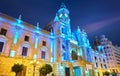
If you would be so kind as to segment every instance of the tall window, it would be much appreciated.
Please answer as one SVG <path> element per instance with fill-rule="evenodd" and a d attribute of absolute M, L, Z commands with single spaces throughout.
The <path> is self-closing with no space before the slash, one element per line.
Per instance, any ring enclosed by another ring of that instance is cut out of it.
<path fill-rule="evenodd" d="M 0 42 L 0 52 L 2 52 L 4 44 L 4 42 Z"/>
<path fill-rule="evenodd" d="M 42 44 L 44 46 L 46 46 L 46 41 L 43 41 Z"/>
<path fill-rule="evenodd" d="M 105 65 L 104 63 L 104 68 L 107 69 L 106 63 Z"/>
<path fill-rule="evenodd" d="M 103 59 L 104 64 L 105 63 L 105 59 Z"/>
<path fill-rule="evenodd" d="M 7 30 L 3 28 L 1 28 L 0 35 L 2 35 L 6 36 Z"/>
<path fill-rule="evenodd" d="M 62 32 L 63 34 L 67 34 L 67 30 L 64 28 L 62 28 Z"/>
<path fill-rule="evenodd" d="M 101 63 L 101 68 L 103 68 L 102 64 Z"/>
<path fill-rule="evenodd" d="M 28 47 L 27 49 L 27 47 L 23 47 L 22 52 L 22 56 L 27 56 Z"/>
<path fill-rule="evenodd" d="M 25 36 L 25 40 L 24 38 L 25 41 L 29 41 L 29 36 Z"/>
<path fill-rule="evenodd" d="M 96 62 L 96 67 L 98 67 L 98 64 Z"/>
<path fill-rule="evenodd" d="M 64 60 L 66 60 L 67 59 L 66 54 L 66 49 L 64 45 L 62 45 L 63 52 L 62 55 Z"/>
<path fill-rule="evenodd" d="M 71 57 L 72 55 L 72 60 L 77 60 L 78 58 L 76 51 L 73 51 L 72 49 Z"/>
<path fill-rule="evenodd" d="M 97 57 L 95 55 L 95 60 L 97 60 Z"/>
<path fill-rule="evenodd" d="M 70 68 L 65 68 L 65 76 L 70 76 Z"/>
<path fill-rule="evenodd" d="M 101 53 L 103 53 L 103 49 L 102 48 L 100 49 Z"/>
<path fill-rule="evenodd" d="M 41 58 L 44 59 L 45 59 L 45 51 L 42 51 L 41 54 Z"/>

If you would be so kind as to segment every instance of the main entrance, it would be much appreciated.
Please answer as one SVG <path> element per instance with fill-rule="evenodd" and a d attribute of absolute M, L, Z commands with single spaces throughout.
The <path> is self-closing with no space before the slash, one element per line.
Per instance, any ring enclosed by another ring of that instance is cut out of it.
<path fill-rule="evenodd" d="M 65 76 L 70 76 L 70 68 L 67 68 L 66 66 L 65 71 Z"/>
<path fill-rule="evenodd" d="M 80 67 L 74 67 L 74 76 L 82 76 L 82 68 Z"/>

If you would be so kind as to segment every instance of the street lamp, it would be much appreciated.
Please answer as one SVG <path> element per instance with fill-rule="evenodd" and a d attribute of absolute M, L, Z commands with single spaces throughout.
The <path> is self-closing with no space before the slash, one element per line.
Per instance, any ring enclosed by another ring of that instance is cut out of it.
<path fill-rule="evenodd" d="M 38 66 L 39 62 L 40 61 L 33 60 L 35 61 L 31 61 L 30 64 L 33 65 L 33 76 L 35 76 L 35 69 L 37 64 Z"/>

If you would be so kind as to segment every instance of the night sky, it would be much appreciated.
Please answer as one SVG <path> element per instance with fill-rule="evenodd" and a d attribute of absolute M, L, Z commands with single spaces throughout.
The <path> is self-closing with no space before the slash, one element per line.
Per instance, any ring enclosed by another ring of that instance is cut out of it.
<path fill-rule="evenodd" d="M 76 30 L 79 25 L 81 29 L 85 29 L 85 30 L 88 34 L 88 39 L 92 42 L 95 35 L 99 36 L 105 34 L 108 39 L 112 41 L 114 45 L 120 45 L 120 0 L 0 0 L 0 12 L 1 12 L 10 16 L 15 17 L 13 18 L 18 18 L 19 14 L 23 15 L 22 16 L 22 20 L 31 24 L 36 25 L 37 21 L 38 22 L 40 23 L 40 27 L 42 28 L 47 24 L 54 19 L 55 16 L 57 11 L 60 7 L 61 2 L 62 3 L 65 3 L 70 12 L 71 25 L 72 31 Z M 92 43 L 91 44 L 92 46 Z"/>

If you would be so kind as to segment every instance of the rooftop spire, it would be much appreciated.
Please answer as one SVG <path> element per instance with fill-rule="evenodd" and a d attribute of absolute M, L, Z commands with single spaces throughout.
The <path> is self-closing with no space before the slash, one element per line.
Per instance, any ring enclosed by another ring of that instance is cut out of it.
<path fill-rule="evenodd" d="M 20 14 L 18 19 L 21 20 L 22 15 Z"/>
<path fill-rule="evenodd" d="M 37 22 L 37 27 L 39 27 L 39 22 Z"/>
<path fill-rule="evenodd" d="M 36 29 L 39 30 L 40 29 L 39 26 L 39 22 L 37 22 L 37 26 Z"/>
<path fill-rule="evenodd" d="M 23 21 L 21 19 L 22 15 L 20 14 L 17 20 L 17 23 L 19 24 Z"/>
<path fill-rule="evenodd" d="M 61 8 L 66 8 L 66 6 L 63 2 L 61 5 Z"/>
<path fill-rule="evenodd" d="M 59 20 L 57 12 L 56 15 L 54 19 L 54 21 L 58 21 Z"/>
<path fill-rule="evenodd" d="M 94 36 L 95 42 L 94 40 L 94 45 L 97 46 L 101 45 L 100 44 L 100 42 L 97 36 Z"/>
<path fill-rule="evenodd" d="M 77 29 L 79 33 L 81 31 L 79 25 Z"/>
<path fill-rule="evenodd" d="M 80 29 L 79 25 L 78 27 L 78 31 Z"/>

